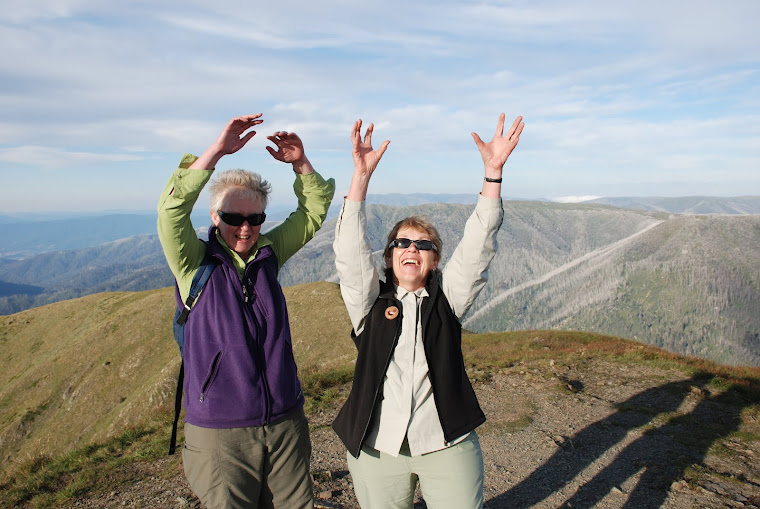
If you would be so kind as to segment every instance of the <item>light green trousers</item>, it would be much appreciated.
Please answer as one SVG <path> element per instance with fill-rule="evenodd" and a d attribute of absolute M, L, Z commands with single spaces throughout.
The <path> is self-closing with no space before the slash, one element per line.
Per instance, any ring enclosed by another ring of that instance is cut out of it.
<path fill-rule="evenodd" d="M 397 458 L 364 446 L 358 459 L 347 453 L 347 461 L 357 498 L 362 509 L 409 509 L 413 507 L 416 484 L 418 480 L 426 504 L 429 509 L 480 509 L 483 505 L 483 459 L 478 437 L 473 431 L 465 440 L 451 447 L 412 458 L 406 440 Z"/>

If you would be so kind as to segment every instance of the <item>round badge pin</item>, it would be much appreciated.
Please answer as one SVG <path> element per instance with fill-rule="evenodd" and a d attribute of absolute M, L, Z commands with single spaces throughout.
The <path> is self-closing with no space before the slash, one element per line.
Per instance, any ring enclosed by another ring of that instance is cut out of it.
<path fill-rule="evenodd" d="M 389 306 L 385 311 L 385 315 L 386 319 L 392 320 L 396 318 L 398 315 L 399 311 L 397 307 L 395 306 Z"/>

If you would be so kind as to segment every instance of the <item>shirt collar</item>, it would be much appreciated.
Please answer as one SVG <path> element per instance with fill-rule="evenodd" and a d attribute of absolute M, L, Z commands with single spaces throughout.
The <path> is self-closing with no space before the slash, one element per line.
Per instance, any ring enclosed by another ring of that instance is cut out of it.
<path fill-rule="evenodd" d="M 401 300 L 409 294 L 414 294 L 420 298 L 429 296 L 427 289 L 423 287 L 413 292 L 407 290 L 399 286 L 394 283 L 395 295 L 398 300 Z"/>
<path fill-rule="evenodd" d="M 219 243 L 225 251 L 230 257 L 238 273 L 241 274 L 244 272 L 246 264 L 254 259 L 258 253 L 260 249 L 267 245 L 271 245 L 273 242 L 264 235 L 260 234 L 255 245 L 247 259 L 243 260 L 241 256 L 227 245 L 216 227 L 214 232 Z"/>

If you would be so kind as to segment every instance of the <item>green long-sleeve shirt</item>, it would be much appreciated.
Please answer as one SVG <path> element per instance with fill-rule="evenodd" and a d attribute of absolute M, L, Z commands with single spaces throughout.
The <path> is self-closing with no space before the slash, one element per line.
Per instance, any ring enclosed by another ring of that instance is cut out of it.
<path fill-rule="evenodd" d="M 190 218 L 191 212 L 202 190 L 211 177 L 213 170 L 195 170 L 187 169 L 198 157 L 185 153 L 179 166 L 172 175 L 162 193 L 158 205 L 158 235 L 169 266 L 177 281 L 183 302 L 187 298 L 193 278 L 205 254 L 206 246 L 197 237 Z M 227 252 L 241 276 L 247 262 L 254 258 L 260 248 L 270 245 L 277 257 L 280 267 L 296 252 L 312 238 L 322 225 L 335 192 L 335 184 L 333 179 L 326 180 L 315 171 L 306 175 L 296 174 L 294 191 L 298 199 L 298 207 L 285 221 L 265 234 L 259 234 L 254 250 L 245 261 L 234 251 L 227 246 L 221 236 L 217 234 L 218 239 Z"/>

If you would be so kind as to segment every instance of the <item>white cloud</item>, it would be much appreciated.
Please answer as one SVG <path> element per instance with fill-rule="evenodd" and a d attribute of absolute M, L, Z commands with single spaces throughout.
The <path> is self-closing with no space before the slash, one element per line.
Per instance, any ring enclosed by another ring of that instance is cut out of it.
<path fill-rule="evenodd" d="M 600 196 L 588 195 L 586 196 L 563 196 L 550 198 L 552 201 L 560 203 L 578 203 L 597 199 L 602 197 Z"/>
<path fill-rule="evenodd" d="M 87 165 L 96 165 L 107 163 L 143 160 L 145 158 L 135 154 L 106 154 L 86 152 L 71 151 L 41 146 L 21 146 L 0 150 L 0 162 L 37 167 L 41 169 L 51 169 L 74 166 Z"/>

